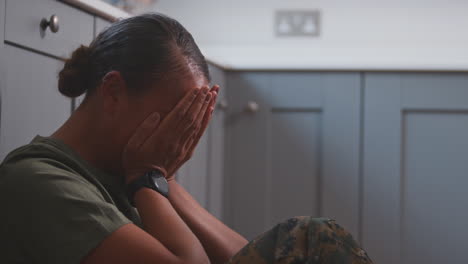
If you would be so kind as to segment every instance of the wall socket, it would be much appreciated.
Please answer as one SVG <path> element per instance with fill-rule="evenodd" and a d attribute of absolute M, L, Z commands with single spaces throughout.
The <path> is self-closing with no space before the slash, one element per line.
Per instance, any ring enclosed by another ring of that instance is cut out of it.
<path fill-rule="evenodd" d="M 304 36 L 309 37 L 318 37 L 320 34 L 320 21 L 321 15 L 319 10 L 277 10 L 275 16 L 275 32 L 278 37 L 300 37 Z"/>

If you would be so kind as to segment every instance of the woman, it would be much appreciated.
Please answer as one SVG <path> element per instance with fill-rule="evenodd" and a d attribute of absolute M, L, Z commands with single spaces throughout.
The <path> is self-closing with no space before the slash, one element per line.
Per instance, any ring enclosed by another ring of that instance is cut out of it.
<path fill-rule="evenodd" d="M 71 98 L 86 94 L 85 100 L 66 122 L 49 137 L 37 137 L 29 144 L 10 153 L 0 167 L 0 200 L 4 203 L 0 234 L 0 246 L 4 263 L 223 263 L 228 262 L 237 263 L 371 263 L 367 256 L 344 230 L 329 220 L 305 218 L 295 218 L 279 225 L 250 243 L 207 212 L 174 179 L 175 172 L 190 158 L 212 115 L 219 87 L 208 87 L 210 80 L 207 64 L 191 35 L 175 20 L 159 14 L 146 14 L 117 22 L 100 34 L 88 47 L 82 46 L 74 52 L 59 75 L 59 92 Z"/>

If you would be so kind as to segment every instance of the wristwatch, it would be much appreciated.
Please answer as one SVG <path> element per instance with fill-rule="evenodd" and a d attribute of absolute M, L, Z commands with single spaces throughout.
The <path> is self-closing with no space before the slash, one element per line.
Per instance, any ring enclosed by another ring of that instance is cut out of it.
<path fill-rule="evenodd" d="M 158 170 L 151 170 L 139 178 L 130 183 L 127 187 L 127 196 L 131 204 L 135 207 L 134 200 L 134 196 L 136 192 L 142 188 L 148 188 L 153 190 L 168 198 L 169 192 L 169 186 L 167 181 L 162 172 Z"/>

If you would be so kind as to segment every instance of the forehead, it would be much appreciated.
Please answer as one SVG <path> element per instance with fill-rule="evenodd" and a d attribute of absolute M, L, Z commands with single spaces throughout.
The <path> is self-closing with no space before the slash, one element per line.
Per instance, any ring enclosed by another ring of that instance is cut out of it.
<path fill-rule="evenodd" d="M 165 115 L 170 112 L 185 95 L 190 91 L 194 89 L 198 89 L 204 86 L 209 86 L 209 81 L 205 77 L 203 73 L 195 67 L 187 67 L 187 70 L 183 73 L 174 73 L 168 80 L 154 84 L 157 86 L 156 89 L 152 89 L 152 95 L 145 99 L 153 105 L 160 114 Z"/>
<path fill-rule="evenodd" d="M 191 69 L 189 74 L 188 75 L 181 78 L 180 79 L 185 86 L 192 88 L 201 88 L 201 87 L 209 85 L 209 82 L 201 71 L 197 69 Z"/>

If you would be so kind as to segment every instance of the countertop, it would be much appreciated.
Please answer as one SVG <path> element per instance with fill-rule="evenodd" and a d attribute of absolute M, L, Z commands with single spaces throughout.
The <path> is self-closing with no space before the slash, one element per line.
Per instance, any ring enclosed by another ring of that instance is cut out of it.
<path fill-rule="evenodd" d="M 92 14 L 94 14 L 110 21 L 115 21 L 121 18 L 125 18 L 131 16 L 128 13 L 103 1 L 97 0 L 59 0 L 61 1 L 77 7 L 86 11 Z"/>
<path fill-rule="evenodd" d="M 374 45 L 368 44 L 366 45 L 346 45 L 334 47 L 317 45 L 303 46 L 299 45 L 277 46 L 249 46 L 239 47 L 201 46 L 202 51 L 210 62 L 226 70 L 257 70 L 261 71 L 290 70 L 342 71 L 445 71 L 468 72 L 468 47 L 455 45 L 445 46 L 430 45 L 426 46 L 410 46 Z"/>
<path fill-rule="evenodd" d="M 245 70 L 264 71 L 305 71 L 309 70 L 314 71 L 435 71 L 468 72 L 468 47 L 454 43 L 407 43 L 403 42 L 399 44 L 391 43 L 338 43 L 334 46 L 322 44 L 318 41 L 300 45 L 256 45 L 248 46 L 208 45 L 200 44 L 200 48 L 209 62 L 226 70 L 239 71 Z M 105 2 L 98 0 L 60 0 L 111 21 L 131 16 L 131 15 Z"/>

